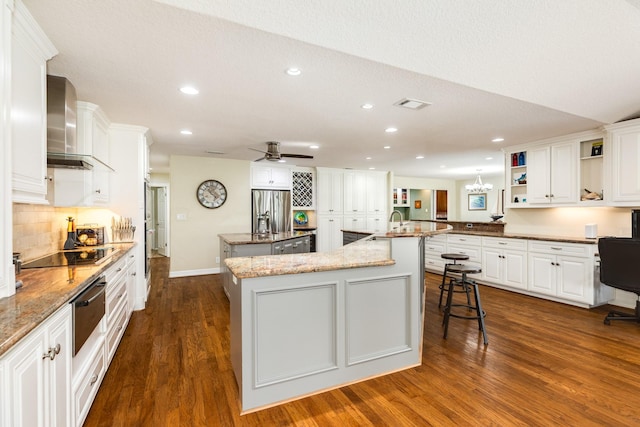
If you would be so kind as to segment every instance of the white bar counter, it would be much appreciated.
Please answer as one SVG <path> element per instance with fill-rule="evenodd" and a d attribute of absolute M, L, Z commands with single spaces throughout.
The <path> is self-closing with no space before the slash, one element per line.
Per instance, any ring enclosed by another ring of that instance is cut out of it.
<path fill-rule="evenodd" d="M 246 413 L 349 384 L 420 365 L 421 361 L 423 308 L 423 236 L 447 231 L 447 227 L 435 224 L 397 227 L 392 230 L 351 244 L 331 252 L 227 259 L 226 263 L 232 276 L 230 293 L 231 329 L 231 360 L 239 387 L 242 413 Z"/>

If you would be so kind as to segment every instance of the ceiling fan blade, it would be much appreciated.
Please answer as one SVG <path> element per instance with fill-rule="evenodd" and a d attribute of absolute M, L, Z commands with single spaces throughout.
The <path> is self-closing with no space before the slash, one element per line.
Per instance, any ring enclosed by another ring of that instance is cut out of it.
<path fill-rule="evenodd" d="M 313 159 L 314 157 L 310 155 L 296 154 L 288 154 L 282 153 L 281 156 L 282 157 L 296 158 L 305 159 Z"/>
<path fill-rule="evenodd" d="M 266 151 L 257 149 L 249 147 L 248 148 L 248 149 L 262 153 L 266 154 L 270 154 Z"/>
<path fill-rule="evenodd" d="M 261 161 L 266 159 L 264 158 L 266 157 L 261 157 L 253 161 L 256 162 Z"/>

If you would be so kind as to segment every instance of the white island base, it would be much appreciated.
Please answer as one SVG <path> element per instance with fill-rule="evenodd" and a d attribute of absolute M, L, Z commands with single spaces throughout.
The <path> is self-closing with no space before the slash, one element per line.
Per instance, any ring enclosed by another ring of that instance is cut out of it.
<path fill-rule="evenodd" d="M 396 261 L 390 265 L 344 268 L 326 271 L 244 278 L 232 277 L 230 293 L 231 313 L 231 355 L 233 367 L 239 387 L 242 414 L 352 383 L 420 365 L 422 340 L 423 272 L 421 266 L 421 239 L 417 237 L 403 237 L 351 244 L 388 245 L 387 258 Z M 257 257 L 263 260 L 276 262 L 274 257 Z M 276 258 L 285 259 L 296 255 L 284 255 Z M 321 253 L 310 256 L 322 257 Z"/>

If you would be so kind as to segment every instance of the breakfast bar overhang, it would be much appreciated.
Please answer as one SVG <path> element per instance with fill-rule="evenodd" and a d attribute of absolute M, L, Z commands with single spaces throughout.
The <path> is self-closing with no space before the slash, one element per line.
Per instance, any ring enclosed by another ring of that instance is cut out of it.
<path fill-rule="evenodd" d="M 242 412 L 246 413 L 345 385 L 420 365 L 421 361 L 423 315 L 424 247 L 425 236 L 446 231 L 446 226 L 439 224 L 411 224 L 401 227 L 397 226 L 387 233 L 378 234 L 327 253 L 230 258 L 226 262 L 231 276 L 230 305 L 231 358 L 239 390 Z"/>

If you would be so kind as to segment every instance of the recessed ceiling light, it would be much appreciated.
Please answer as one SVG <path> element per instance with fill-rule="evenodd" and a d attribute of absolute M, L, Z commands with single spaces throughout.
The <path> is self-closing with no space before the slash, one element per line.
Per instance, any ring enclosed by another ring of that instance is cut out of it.
<path fill-rule="evenodd" d="M 392 147 L 390 146 L 385 146 L 382 148 L 386 149 L 390 149 Z"/>
<path fill-rule="evenodd" d="M 373 104 L 368 103 L 364 103 L 366 104 L 361 105 L 361 108 L 367 110 L 369 110 L 373 108 L 374 107 Z"/>
<path fill-rule="evenodd" d="M 385 129 L 385 132 L 390 133 L 398 132 L 397 131 L 398 129 L 394 127 L 389 127 Z"/>
<path fill-rule="evenodd" d="M 371 157 L 366 157 L 366 160 L 370 160 L 373 158 Z"/>
<path fill-rule="evenodd" d="M 188 130 L 184 129 L 186 130 L 181 130 L 180 133 L 184 135 L 192 135 L 192 131 Z"/>
<path fill-rule="evenodd" d="M 369 170 L 375 170 L 375 167 L 370 167 Z"/>
<path fill-rule="evenodd" d="M 492 142 L 496 142 L 495 143 L 504 141 L 504 138 L 498 137 L 493 139 L 492 138 Z"/>
<path fill-rule="evenodd" d="M 486 157 L 486 160 L 491 160 L 494 158 L 492 157 Z"/>
<path fill-rule="evenodd" d="M 420 155 L 416 156 L 416 159 L 424 159 L 424 156 Z"/>
<path fill-rule="evenodd" d="M 180 90 L 182 93 L 191 95 L 195 95 L 199 93 L 199 90 L 191 86 L 183 86 L 185 87 L 181 87 Z"/>
<path fill-rule="evenodd" d="M 301 70 L 299 68 L 291 67 L 286 70 L 286 73 L 291 76 L 297 76 L 301 74 Z"/>
<path fill-rule="evenodd" d="M 317 145 L 312 145 L 308 148 L 313 149 L 319 149 L 319 146 Z"/>

